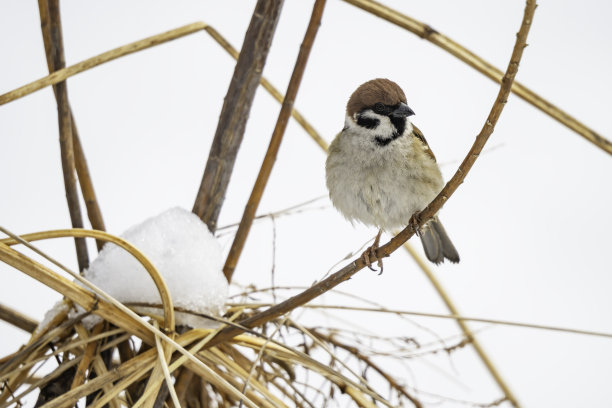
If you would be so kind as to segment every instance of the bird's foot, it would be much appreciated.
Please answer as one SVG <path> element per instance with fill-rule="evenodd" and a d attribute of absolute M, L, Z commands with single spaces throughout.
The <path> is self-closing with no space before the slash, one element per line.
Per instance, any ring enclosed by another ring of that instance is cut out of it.
<path fill-rule="evenodd" d="M 408 224 L 413 231 L 417 236 L 420 236 L 421 232 L 420 227 L 421 220 L 419 214 L 419 212 L 415 212 L 411 217 Z"/>
<path fill-rule="evenodd" d="M 379 247 L 380 237 L 382 233 L 382 230 L 380 230 L 375 239 L 373 245 L 369 247 L 362 253 L 361 257 L 364 262 L 368 267 L 371 271 L 377 271 L 372 266 L 370 259 L 371 256 L 377 258 L 377 264 L 379 268 L 379 276 L 383 271 L 383 263 L 382 258 L 378 258 L 376 252 Z"/>

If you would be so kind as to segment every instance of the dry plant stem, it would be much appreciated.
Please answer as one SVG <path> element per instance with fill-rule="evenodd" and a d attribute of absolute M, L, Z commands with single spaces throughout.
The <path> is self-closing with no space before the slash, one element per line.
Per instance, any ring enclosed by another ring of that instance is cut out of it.
<path fill-rule="evenodd" d="M 24 272 L 50 287 L 56 290 L 88 310 L 100 311 L 102 300 L 85 290 L 86 296 L 71 297 L 68 293 L 83 294 L 83 288 L 57 274 L 20 253 L 11 249 L 6 245 L 12 245 L 20 243 L 25 245 L 73 276 L 72 271 L 32 246 L 29 242 L 44 239 L 66 237 L 76 237 L 81 238 L 90 237 L 114 243 L 130 253 L 145 269 L 152 279 L 162 299 L 164 314 L 164 329 L 167 333 L 174 334 L 175 326 L 175 319 L 173 303 L 168 289 L 163 278 L 152 263 L 136 248 L 125 240 L 102 231 L 78 229 L 66 230 L 58 230 L 29 234 L 18 237 L 0 226 L 0 231 L 11 238 L 0 240 L 0 260 Z M 73 275 L 79 281 L 103 296 L 110 302 L 105 306 L 118 308 L 125 311 L 138 322 L 137 326 L 145 328 L 145 332 L 150 331 L 149 325 L 143 323 L 137 315 L 102 290 L 78 275 Z M 105 319 L 131 332 L 128 324 L 127 328 L 114 320 L 100 314 Z M 150 344 L 154 342 L 153 338 L 149 336 L 144 337 L 138 336 Z"/>
<path fill-rule="evenodd" d="M 511 85 L 516 74 L 523 51 L 526 46 L 526 40 L 536 6 L 535 1 L 528 0 L 509 64 L 497 97 L 484 126 L 464 160 L 455 174 L 438 195 L 419 215 L 421 225 L 429 220 L 442 206 L 463 181 L 490 136 L 507 100 Z M 240 322 L 241 325 L 250 328 L 259 326 L 292 310 L 304 304 L 326 292 L 348 279 L 365 266 L 363 259 L 359 258 L 332 275 L 295 296 L 268 309 L 252 317 Z M 391 240 L 376 251 L 376 257 L 388 256 L 410 238 L 413 234 L 412 228 L 407 227 Z M 209 342 L 208 347 L 213 346 L 229 339 L 242 332 L 240 328 L 230 327 L 223 330 Z M 370 261 L 375 262 L 378 258 L 372 257 Z"/>
<path fill-rule="evenodd" d="M 0 319 L 17 327 L 27 332 L 32 333 L 36 328 L 38 326 L 38 322 L 34 319 L 19 312 L 5 305 L 0 304 Z"/>
<path fill-rule="evenodd" d="M 372 0 L 344 0 L 344 1 L 375 15 L 407 30 L 436 45 L 459 59 L 497 83 L 501 82 L 503 75 L 502 71 L 454 41 L 440 33 L 428 25 L 407 16 L 393 9 Z M 612 143 L 599 134 L 577 120 L 567 113 L 541 97 L 537 94 L 518 82 L 514 82 L 512 86 L 511 91 L 524 100 L 577 133 L 595 145 L 608 153 L 612 155 Z"/>
<path fill-rule="evenodd" d="M 100 209 L 97 200 L 89 171 L 72 110 L 68 102 L 71 125 L 72 138 L 76 171 L 90 222 L 93 229 L 105 231 L 105 227 Z M 49 27 L 49 17 L 47 5 L 47 0 L 39 0 L 39 8 L 43 38 L 48 69 L 50 74 L 56 71 L 53 59 L 53 52 L 54 48 Z M 57 86 L 53 87 L 55 98 L 59 105 Z M 99 251 L 103 245 L 103 241 L 96 241 Z"/>
<path fill-rule="evenodd" d="M 211 232 L 215 232 L 218 218 L 225 196 L 226 191 L 242 139 L 256 89 L 259 83 L 283 4 L 283 0 L 258 0 L 253 13 L 234 72 L 229 88 L 225 97 L 216 132 L 211 147 L 201 183 L 194 203 L 193 212 L 201 218 L 208 226 Z"/>
<path fill-rule="evenodd" d="M 75 375 L 74 375 L 72 384 L 70 388 L 71 390 L 81 385 L 85 382 L 86 372 L 88 369 L 93 358 L 99 343 L 96 341 L 89 342 L 85 348 L 82 359 L 78 365 Z M 79 323 L 78 331 L 79 335 L 83 340 L 87 340 L 89 335 L 84 327 Z M 100 334 L 104 327 L 104 323 L 99 323 L 93 330 L 91 334 L 93 336 Z"/>
<path fill-rule="evenodd" d="M 68 100 L 66 82 L 64 81 L 55 85 L 55 91 L 58 109 L 60 141 L 61 159 L 66 195 L 72 226 L 76 228 L 83 228 L 83 223 L 79 200 L 76 178 L 76 170 L 74 157 L 71 114 Z M 59 0 L 39 0 L 39 8 L 41 17 L 43 36 L 49 38 L 49 54 L 51 58 L 51 66 L 54 72 L 65 67 L 61 24 L 59 12 Z M 89 259 L 85 239 L 75 239 L 76 248 L 79 271 L 86 269 L 89 264 Z"/>
<path fill-rule="evenodd" d="M 296 110 L 292 109 L 291 115 L 323 150 L 327 150 L 328 144 L 319 134 L 309 122 Z M 234 59 L 238 59 L 239 53 L 231 44 L 212 27 L 208 26 L 206 30 L 212 38 L 226 50 Z M 283 103 L 284 97 L 266 78 L 262 76 L 260 82 L 261 86 L 263 86 L 279 103 Z"/>
<path fill-rule="evenodd" d="M 318 30 L 325 5 L 325 0 L 317 0 L 314 5 L 309 24 L 307 28 L 287 90 L 265 157 L 254 186 L 246 206 L 239 226 L 224 266 L 224 272 L 226 279 L 230 282 L 247 237 L 260 201 L 276 159 L 280 146 L 294 103 L 315 37 Z"/>
<path fill-rule="evenodd" d="M 59 124 L 61 159 L 67 202 L 72 226 L 76 228 L 83 228 L 83 223 L 76 184 L 76 170 L 74 158 L 72 131 L 72 119 L 68 101 L 66 81 L 55 84 L 54 88 L 57 102 Z M 49 45 L 46 49 L 48 50 L 50 72 L 59 70 L 65 67 L 61 25 L 59 13 L 59 0 L 38 0 L 42 26 L 43 38 L 47 38 Z M 75 239 L 77 258 L 80 272 L 88 267 L 89 261 L 86 244 L 83 239 Z"/>
<path fill-rule="evenodd" d="M 113 60 L 181 37 L 206 29 L 208 25 L 202 22 L 196 22 L 172 30 L 121 46 L 93 57 L 71 66 L 58 70 L 47 76 L 25 85 L 7 93 L 0 95 L 0 105 L 2 105 L 32 93 L 48 86 L 56 84 L 72 76 Z"/>
<path fill-rule="evenodd" d="M 73 146 L 75 158 L 75 164 L 82 195 L 86 206 L 88 218 L 93 229 L 104 231 L 106 230 L 102 215 L 95 192 L 85 156 L 73 116 L 71 111 L 72 124 Z M 105 241 L 96 240 L 98 251 L 102 249 Z"/>

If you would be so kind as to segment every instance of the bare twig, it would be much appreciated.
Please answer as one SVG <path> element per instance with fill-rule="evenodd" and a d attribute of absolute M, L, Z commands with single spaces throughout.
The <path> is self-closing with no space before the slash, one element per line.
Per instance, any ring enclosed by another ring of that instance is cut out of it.
<path fill-rule="evenodd" d="M 502 71 L 428 25 L 405 15 L 391 8 L 372 0 L 344 0 L 344 1 L 364 10 L 405 29 L 438 46 L 451 54 L 499 84 L 504 76 Z M 612 142 L 608 140 L 567 113 L 546 100 L 522 84 L 515 81 L 512 86 L 511 91 L 524 100 L 577 133 L 595 145 L 608 153 L 612 155 Z"/>
<path fill-rule="evenodd" d="M 528 0 L 521 25 L 509 64 L 497 97 L 484 126 L 466 157 L 453 177 L 446 185 L 440 194 L 418 215 L 422 224 L 430 219 L 442 206 L 463 181 L 492 132 L 507 100 L 511 85 L 516 74 L 523 51 L 526 46 L 526 40 L 536 6 L 535 1 Z M 359 258 L 332 275 L 295 296 L 239 323 L 250 328 L 261 325 L 288 312 L 308 302 L 347 280 L 365 266 L 363 259 Z M 377 258 L 387 256 L 398 248 L 414 234 L 411 228 L 407 227 L 389 242 L 381 247 L 376 252 L 376 257 L 372 256 L 370 261 L 375 262 Z M 224 342 L 242 332 L 238 327 L 228 327 L 223 330 L 208 343 L 208 347 Z"/>
<path fill-rule="evenodd" d="M 392 376 L 384 370 L 370 358 L 359 350 L 357 347 L 339 341 L 332 335 L 325 334 L 314 328 L 309 328 L 310 333 L 322 340 L 344 349 L 355 356 L 362 361 L 368 366 L 377 372 L 384 378 L 391 387 L 411 401 L 415 407 L 422 408 L 423 406 L 420 401 L 410 394 L 406 389 L 406 388 L 398 383 L 393 376 Z"/>
<path fill-rule="evenodd" d="M 76 170 L 74 156 L 72 126 L 72 118 L 68 100 L 66 82 L 64 81 L 56 84 L 54 88 L 58 109 L 61 158 L 68 207 L 73 228 L 83 228 L 83 222 L 76 183 Z M 61 24 L 59 6 L 59 0 L 39 0 L 39 9 L 41 20 L 41 29 L 46 43 L 45 48 L 50 61 L 48 61 L 50 72 L 59 70 L 65 67 Z M 82 271 L 88 267 L 89 259 L 85 239 L 79 238 L 75 241 L 79 270 Z"/>
<path fill-rule="evenodd" d="M 301 46 L 280 112 L 270 142 L 268 149 L 251 194 L 244 211 L 243 216 L 224 266 L 224 274 L 230 282 L 252 224 L 254 217 L 268 180 L 275 161 L 293 106 L 316 34 L 320 23 L 326 0 L 317 0 L 314 5 L 310 21 Z"/>
<path fill-rule="evenodd" d="M 194 203 L 193 212 L 205 222 L 213 234 L 216 229 L 217 221 L 225 196 L 226 191 L 234 165 L 235 159 L 241 143 L 256 89 L 259 83 L 284 0 L 258 0 L 245 36 L 241 53 L 238 59 L 230 85 L 224 101 L 217 128 L 210 150 L 200 187 Z"/>

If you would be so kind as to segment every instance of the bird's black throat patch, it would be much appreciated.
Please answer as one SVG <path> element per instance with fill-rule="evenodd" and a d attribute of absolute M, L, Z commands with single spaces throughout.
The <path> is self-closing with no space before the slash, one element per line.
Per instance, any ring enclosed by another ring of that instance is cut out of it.
<path fill-rule="evenodd" d="M 406 119 L 402 117 L 395 117 L 390 114 L 389 118 L 391 122 L 395 129 L 395 130 L 391 136 L 387 138 L 379 136 L 375 136 L 374 140 L 378 146 L 386 146 L 393 141 L 402 136 L 405 130 L 406 124 Z"/>
<path fill-rule="evenodd" d="M 389 117 L 391 122 L 395 128 L 397 133 L 397 134 L 401 135 L 404 133 L 406 125 L 406 118 L 404 117 L 398 117 L 391 115 Z"/>
<path fill-rule="evenodd" d="M 401 136 L 403 134 L 396 132 L 394 132 L 391 137 L 386 138 L 379 136 L 375 136 L 374 140 L 377 145 L 382 147 L 387 145 Z"/>

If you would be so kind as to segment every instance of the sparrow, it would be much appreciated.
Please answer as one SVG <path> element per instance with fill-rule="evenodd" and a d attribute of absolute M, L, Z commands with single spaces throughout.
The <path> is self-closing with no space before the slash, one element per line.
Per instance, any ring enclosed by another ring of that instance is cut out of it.
<path fill-rule="evenodd" d="M 421 240 L 426 257 L 437 265 L 446 259 L 456 264 L 460 259 L 458 253 L 448 236 L 437 215 L 420 227 L 415 215 L 422 210 L 434 199 L 445 185 L 435 157 L 422 133 L 408 118 L 415 113 L 407 104 L 406 95 L 394 81 L 379 78 L 364 83 L 353 92 L 347 104 L 344 128 L 331 143 L 326 163 L 326 183 L 333 206 L 351 222 L 357 221 L 369 226 L 376 226 L 379 231 L 372 246 L 361 255 L 371 270 L 370 255 L 375 254 L 383 230 L 387 231 L 412 225 Z M 378 258 L 378 265 L 382 273 L 382 260 Z"/>

